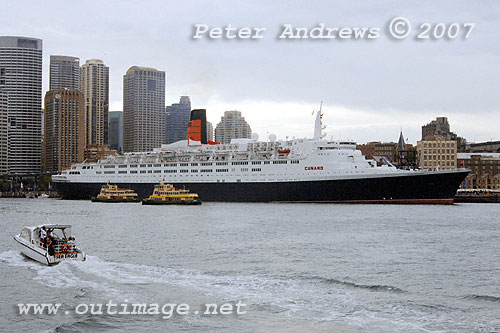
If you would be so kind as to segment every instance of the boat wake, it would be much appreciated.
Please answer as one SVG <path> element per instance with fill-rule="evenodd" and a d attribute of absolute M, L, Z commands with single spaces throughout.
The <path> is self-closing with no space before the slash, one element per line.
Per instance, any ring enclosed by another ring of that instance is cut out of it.
<path fill-rule="evenodd" d="M 118 296 L 122 293 L 112 285 L 91 280 L 81 276 L 75 268 L 84 262 L 74 262 L 66 261 L 54 266 L 47 266 L 32 260 L 26 257 L 18 251 L 11 250 L 0 253 L 0 261 L 10 266 L 19 267 L 25 267 L 37 273 L 33 279 L 46 286 L 52 288 L 74 288 L 78 290 L 77 296 L 82 297 L 89 288 L 98 292 L 112 297 Z"/>
<path fill-rule="evenodd" d="M 428 310 L 422 310 L 404 305 L 407 300 L 405 291 L 397 287 L 382 285 L 365 285 L 328 278 L 316 277 L 266 277 L 251 275 L 214 275 L 195 270 L 179 269 L 107 261 L 98 257 L 88 256 L 86 262 L 67 261 L 55 266 L 47 267 L 27 259 L 15 251 L 0 252 L 0 261 L 11 266 L 25 267 L 37 273 L 34 280 L 49 287 L 58 288 L 76 288 L 81 291 L 81 297 L 86 297 L 86 290 L 91 289 L 100 295 L 111 297 L 116 301 L 144 301 L 144 297 L 158 297 L 156 291 L 162 288 L 143 288 L 142 286 L 155 284 L 180 287 L 214 300 L 235 301 L 241 300 L 248 305 L 248 311 L 265 311 L 269 313 L 278 313 L 292 320 L 311 320 L 317 322 L 344 321 L 355 327 L 369 327 L 392 331 L 411 330 L 426 330 L 437 317 Z M 378 297 L 369 297 L 374 291 L 386 293 L 388 304 L 382 308 L 378 304 L 370 303 Z M 149 290 L 152 295 L 144 295 L 145 290 Z"/>
<path fill-rule="evenodd" d="M 314 276 L 309 279 L 318 281 L 327 284 L 334 284 L 346 286 L 348 287 L 364 289 L 372 291 L 380 291 L 400 293 L 405 293 L 406 291 L 397 287 L 392 286 L 388 285 L 367 285 L 354 283 L 352 282 L 339 280 L 331 278 L 326 278 Z"/>
<path fill-rule="evenodd" d="M 466 299 L 473 300 L 486 301 L 491 302 L 500 303 L 500 297 L 493 296 L 489 295 L 477 295 L 473 294 L 471 295 L 467 295 L 463 297 Z"/>

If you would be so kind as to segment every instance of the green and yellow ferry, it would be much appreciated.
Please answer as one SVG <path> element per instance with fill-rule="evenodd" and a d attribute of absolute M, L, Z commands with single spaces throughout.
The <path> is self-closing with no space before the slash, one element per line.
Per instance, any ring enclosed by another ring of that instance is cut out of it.
<path fill-rule="evenodd" d="M 112 202 L 116 203 L 127 202 L 140 202 L 140 197 L 139 199 L 138 194 L 133 191 L 135 190 L 118 188 L 118 185 L 106 184 L 101 187 L 101 191 L 96 197 L 92 197 L 91 200 L 93 202 Z"/>
<path fill-rule="evenodd" d="M 183 205 L 199 205 L 202 203 L 198 199 L 198 194 L 194 193 L 189 193 L 189 190 L 183 189 L 176 189 L 173 185 L 160 182 L 160 184 L 154 186 L 153 194 L 146 199 L 141 200 L 143 205 L 166 205 L 170 204 Z"/>

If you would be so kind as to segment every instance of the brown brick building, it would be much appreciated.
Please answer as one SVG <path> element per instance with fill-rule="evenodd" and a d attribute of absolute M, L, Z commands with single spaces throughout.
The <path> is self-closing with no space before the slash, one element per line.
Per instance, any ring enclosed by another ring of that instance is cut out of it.
<path fill-rule="evenodd" d="M 88 162 L 94 162 L 107 156 L 114 156 L 118 155 L 117 151 L 109 149 L 108 145 L 90 145 L 85 148 L 84 155 L 84 160 Z"/>
<path fill-rule="evenodd" d="M 396 147 L 397 149 L 397 143 L 391 142 L 387 143 L 375 142 L 371 142 L 364 144 L 359 144 L 356 148 L 361 151 L 362 155 L 366 156 L 367 159 L 371 159 L 375 156 L 381 156 L 385 157 L 392 162 L 397 161 L 398 157 Z"/>
<path fill-rule="evenodd" d="M 44 121 L 43 165 L 44 172 L 52 173 L 56 173 L 68 167 L 73 163 L 83 161 L 86 142 L 86 115 L 84 106 L 85 100 L 83 95 L 79 90 L 58 89 L 47 91 L 45 96 Z"/>
<path fill-rule="evenodd" d="M 417 143 L 417 153 L 418 157 L 417 159 L 419 168 L 425 170 L 433 170 L 437 168 L 442 169 L 455 169 L 457 166 L 457 142 L 454 140 L 448 140 L 439 135 L 434 137 L 428 137 L 426 140 L 422 140 Z"/>
<path fill-rule="evenodd" d="M 450 126 L 447 117 L 437 117 L 436 119 L 423 126 L 422 127 L 422 141 L 430 138 L 437 137 L 442 137 L 446 140 L 455 140 L 457 144 L 457 152 L 465 152 L 466 148 L 466 142 L 465 138 L 460 137 L 456 134 L 450 130 Z"/>
<path fill-rule="evenodd" d="M 471 170 L 471 172 L 461 185 L 461 188 L 466 189 L 493 189 L 500 190 L 500 153 L 459 153 L 457 157 L 457 163 L 459 168 L 466 168 Z"/>

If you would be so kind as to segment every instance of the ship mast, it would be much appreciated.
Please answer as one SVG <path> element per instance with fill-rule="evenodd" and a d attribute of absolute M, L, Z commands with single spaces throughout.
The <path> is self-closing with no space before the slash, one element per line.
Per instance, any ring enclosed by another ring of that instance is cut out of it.
<path fill-rule="evenodd" d="M 323 101 L 321 101 L 319 111 L 317 111 L 316 119 L 315 120 L 315 124 L 314 135 L 313 139 L 318 140 L 322 139 L 324 136 L 322 132 L 322 130 L 326 128 L 326 126 L 323 126 L 322 123 L 322 115 L 323 117 L 322 111 L 322 107 Z"/>

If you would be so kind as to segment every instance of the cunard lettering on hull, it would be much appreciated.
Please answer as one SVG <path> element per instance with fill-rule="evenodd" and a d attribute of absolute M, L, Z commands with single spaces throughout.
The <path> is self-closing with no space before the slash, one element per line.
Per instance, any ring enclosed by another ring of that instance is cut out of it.
<path fill-rule="evenodd" d="M 309 167 L 304 167 L 304 170 L 310 171 L 315 170 L 323 170 L 323 166 L 307 166 Z"/>

